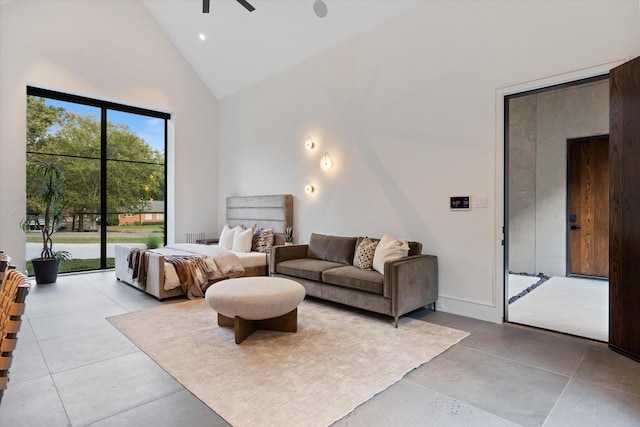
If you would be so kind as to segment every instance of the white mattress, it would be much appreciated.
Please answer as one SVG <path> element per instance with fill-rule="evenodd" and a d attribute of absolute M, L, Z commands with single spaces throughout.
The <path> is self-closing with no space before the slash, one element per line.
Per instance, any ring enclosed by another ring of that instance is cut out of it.
<path fill-rule="evenodd" d="M 237 255 L 240 261 L 241 265 L 245 268 L 263 266 L 267 265 L 267 254 L 260 252 L 253 252 L 245 253 L 235 252 L 231 251 Z"/>

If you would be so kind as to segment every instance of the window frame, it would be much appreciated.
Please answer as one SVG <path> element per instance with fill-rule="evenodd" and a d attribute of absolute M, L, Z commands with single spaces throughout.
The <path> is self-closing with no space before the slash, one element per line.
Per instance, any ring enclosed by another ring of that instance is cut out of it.
<path fill-rule="evenodd" d="M 167 213 L 167 202 L 168 144 L 168 123 L 172 114 L 146 108 L 133 106 L 64 92 L 28 85 L 26 89 L 26 95 L 85 105 L 93 107 L 100 108 L 100 131 L 101 147 L 100 158 L 101 190 L 100 213 L 101 218 L 107 218 L 107 164 L 108 160 L 107 155 L 107 110 L 111 110 L 156 118 L 164 120 L 164 213 Z M 108 269 L 107 262 L 107 229 L 106 224 L 100 228 L 100 270 Z M 167 222 L 165 214 L 163 220 L 165 225 L 164 242 L 166 246 L 167 238 L 166 226 Z"/>

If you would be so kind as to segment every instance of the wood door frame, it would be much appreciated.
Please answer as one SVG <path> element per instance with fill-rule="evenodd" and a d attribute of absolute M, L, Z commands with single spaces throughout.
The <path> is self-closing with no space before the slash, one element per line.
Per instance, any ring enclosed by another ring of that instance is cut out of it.
<path fill-rule="evenodd" d="M 640 55 L 611 70 L 610 75 L 610 127 L 609 131 L 610 197 L 609 294 L 609 347 L 622 354 L 640 362 L 640 317 L 637 312 L 640 307 L 640 289 L 637 285 L 637 279 L 640 274 L 640 243 L 636 237 L 639 223 L 637 213 L 640 208 L 640 196 L 638 192 L 640 181 L 640 124 L 637 119 L 640 109 Z"/>
<path fill-rule="evenodd" d="M 586 278 L 596 280 L 603 280 L 608 281 L 609 277 L 585 275 L 581 274 L 572 274 L 570 268 L 571 261 L 570 256 L 570 231 L 569 216 L 571 215 L 570 196 L 570 175 L 571 171 L 570 166 L 570 150 L 572 145 L 593 140 L 607 138 L 607 144 L 609 144 L 609 134 L 600 134 L 602 135 L 597 135 L 567 139 L 566 150 L 566 163 L 566 216 L 565 214 L 566 228 L 565 232 L 566 234 L 565 240 L 566 246 L 566 277 Z M 609 256 L 607 252 L 607 257 Z"/>

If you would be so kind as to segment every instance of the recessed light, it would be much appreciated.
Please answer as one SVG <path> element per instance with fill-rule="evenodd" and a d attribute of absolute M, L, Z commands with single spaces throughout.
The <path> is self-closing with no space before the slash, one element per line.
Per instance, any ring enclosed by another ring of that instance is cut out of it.
<path fill-rule="evenodd" d="M 204 33 L 200 33 L 199 36 L 200 40 L 203 41 L 207 38 L 206 37 Z"/>

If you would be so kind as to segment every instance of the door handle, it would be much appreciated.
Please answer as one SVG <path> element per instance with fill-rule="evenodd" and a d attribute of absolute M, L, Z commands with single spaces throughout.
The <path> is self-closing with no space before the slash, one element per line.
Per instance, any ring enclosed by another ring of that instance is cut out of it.
<path fill-rule="evenodd" d="M 581 227 L 576 225 L 572 225 L 570 228 L 572 229 L 570 230 L 577 230 L 581 229 Z"/>

